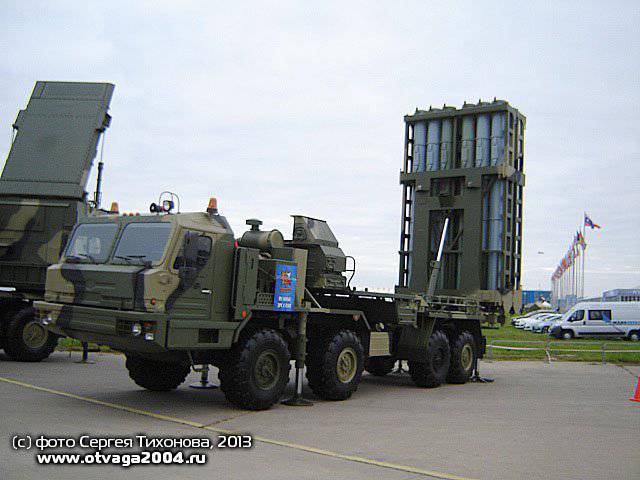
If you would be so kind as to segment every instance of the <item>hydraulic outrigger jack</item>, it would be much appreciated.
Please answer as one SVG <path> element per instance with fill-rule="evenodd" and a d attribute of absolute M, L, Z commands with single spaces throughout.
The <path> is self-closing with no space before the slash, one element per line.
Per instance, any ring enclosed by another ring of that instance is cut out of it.
<path fill-rule="evenodd" d="M 90 349 L 89 351 L 89 346 L 87 342 L 82 342 L 82 356 L 81 360 L 75 362 L 75 363 L 88 364 L 92 364 L 96 362 L 94 362 L 89 360 L 89 356 L 88 356 Z"/>
<path fill-rule="evenodd" d="M 494 382 L 494 379 L 487 378 L 483 377 L 480 376 L 478 369 L 478 357 L 474 357 L 473 371 L 472 375 L 469 380 L 470 382 L 485 383 L 490 383 Z"/>
<path fill-rule="evenodd" d="M 307 312 L 300 313 L 299 319 L 296 340 L 295 365 L 295 388 L 294 395 L 290 398 L 282 401 L 282 404 L 290 406 L 312 406 L 314 403 L 303 398 L 303 390 L 304 366 L 306 354 L 306 332 Z"/>
<path fill-rule="evenodd" d="M 216 389 L 220 387 L 208 381 L 209 369 L 209 365 L 205 363 L 200 370 L 201 376 L 200 381 L 189 386 L 190 388 L 199 389 Z"/>

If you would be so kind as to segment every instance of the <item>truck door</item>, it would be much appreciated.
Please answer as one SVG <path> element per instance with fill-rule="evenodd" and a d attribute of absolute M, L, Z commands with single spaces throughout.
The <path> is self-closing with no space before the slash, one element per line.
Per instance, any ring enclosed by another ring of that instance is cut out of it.
<path fill-rule="evenodd" d="M 578 336 L 583 334 L 586 329 L 586 325 L 584 325 L 585 311 L 583 310 L 576 310 L 567 320 L 573 331 Z"/>
<path fill-rule="evenodd" d="M 585 329 L 587 334 L 594 335 L 614 335 L 619 333 L 617 328 L 612 323 L 612 314 L 611 310 L 600 310 L 602 309 L 594 310 L 590 309 L 584 322 L 586 326 Z"/>
<path fill-rule="evenodd" d="M 184 346 L 193 346 L 197 344 L 211 344 L 217 341 L 209 327 L 211 314 L 213 282 L 212 254 L 213 239 L 211 235 L 194 232 L 186 232 L 173 266 L 180 276 L 180 285 L 175 293 L 167 309 L 169 314 L 169 323 L 167 335 L 167 347 L 172 348 Z"/>

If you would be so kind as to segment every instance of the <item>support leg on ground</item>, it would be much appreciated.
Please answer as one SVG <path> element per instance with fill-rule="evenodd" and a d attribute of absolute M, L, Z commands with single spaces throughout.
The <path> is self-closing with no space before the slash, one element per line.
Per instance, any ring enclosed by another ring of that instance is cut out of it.
<path fill-rule="evenodd" d="M 310 406 L 314 404 L 311 401 L 304 399 L 302 390 L 303 386 L 304 371 L 304 367 L 306 355 L 306 331 L 307 313 L 301 313 L 298 319 L 298 325 L 296 338 L 295 359 L 295 388 L 294 395 L 290 398 L 281 402 L 285 405 L 292 406 Z"/>
<path fill-rule="evenodd" d="M 483 377 L 480 376 L 478 368 L 478 359 L 476 356 L 474 359 L 473 373 L 470 379 L 469 380 L 470 382 L 485 383 L 490 383 L 494 382 L 494 379 L 487 378 Z"/>
<path fill-rule="evenodd" d="M 220 387 L 208 381 L 209 369 L 209 365 L 205 364 L 200 371 L 201 375 L 200 381 L 196 383 L 190 385 L 190 388 L 199 389 L 216 389 Z"/>

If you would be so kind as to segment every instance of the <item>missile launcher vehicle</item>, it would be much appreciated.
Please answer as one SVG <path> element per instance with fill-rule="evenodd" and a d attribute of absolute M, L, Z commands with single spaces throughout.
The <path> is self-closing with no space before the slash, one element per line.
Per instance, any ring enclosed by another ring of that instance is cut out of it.
<path fill-rule="evenodd" d="M 15 134 L 0 180 L 0 346 L 11 359 L 23 361 L 39 361 L 48 356 L 56 346 L 58 337 L 47 332 L 34 317 L 33 300 L 43 299 L 47 266 L 58 262 L 69 234 L 79 219 L 99 212 L 100 194 L 98 187 L 92 200 L 88 197 L 85 188 L 101 136 L 109 126 L 110 118 L 107 112 L 114 86 L 106 83 L 52 82 L 37 82 L 26 109 L 20 111 L 13 126 Z M 98 172 L 98 185 L 101 178 L 102 166 L 100 161 Z"/>
<path fill-rule="evenodd" d="M 34 303 L 39 321 L 53 334 L 106 345 L 125 354 L 127 371 L 135 383 L 149 390 L 166 391 L 177 388 L 192 369 L 218 367 L 221 391 L 232 404 L 250 410 L 267 409 L 280 400 L 289 381 L 291 360 L 295 360 L 295 394 L 285 403 L 303 405 L 302 386 L 305 367 L 309 386 L 318 398 L 344 401 L 356 391 L 364 370 L 380 376 L 390 373 L 398 360 L 407 361 L 410 375 L 419 387 L 438 387 L 442 382 L 464 383 L 471 377 L 478 358 L 484 354 L 486 343 L 480 328 L 482 314 L 478 303 L 462 297 L 433 296 L 448 223 L 444 224 L 439 255 L 432 261 L 432 285 L 429 291 L 418 293 L 381 293 L 351 289 L 347 278 L 356 268 L 347 269 L 347 257 L 325 221 L 305 216 L 293 216 L 292 238 L 286 240 L 279 230 L 261 230 L 259 219 L 246 220 L 250 228 L 237 240 L 225 217 L 218 212 L 216 199 L 211 199 L 206 212 L 173 213 L 174 201 L 167 200 L 151 205 L 152 215 L 85 217 L 76 225 L 59 262 L 48 268 L 44 300 Z"/>

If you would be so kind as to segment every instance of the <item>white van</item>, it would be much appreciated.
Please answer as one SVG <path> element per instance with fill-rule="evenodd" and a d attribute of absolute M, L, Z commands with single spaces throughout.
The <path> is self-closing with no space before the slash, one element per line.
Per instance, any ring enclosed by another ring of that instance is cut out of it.
<path fill-rule="evenodd" d="M 557 338 L 570 339 L 575 337 L 592 336 L 614 336 L 623 337 L 635 341 L 640 340 L 640 302 L 584 302 L 575 305 L 563 315 L 562 319 L 551 328 L 549 333 Z"/>

